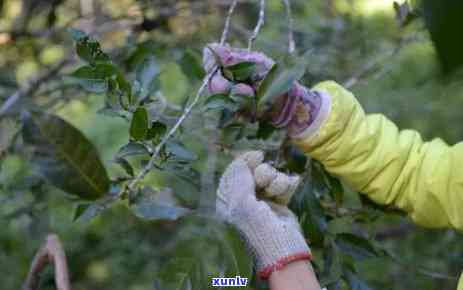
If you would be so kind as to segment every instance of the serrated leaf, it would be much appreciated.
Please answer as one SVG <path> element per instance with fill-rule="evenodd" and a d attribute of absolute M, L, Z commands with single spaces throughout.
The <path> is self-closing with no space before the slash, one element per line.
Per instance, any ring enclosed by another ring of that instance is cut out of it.
<path fill-rule="evenodd" d="M 197 158 L 196 154 L 192 152 L 188 149 L 181 143 L 177 141 L 171 140 L 166 143 L 166 151 L 172 154 L 178 159 L 184 160 L 187 161 L 193 161 L 197 159 Z"/>
<path fill-rule="evenodd" d="M 191 79 L 196 81 L 199 80 L 203 79 L 205 75 L 205 72 L 202 65 L 200 56 L 194 51 L 190 49 L 187 49 L 180 60 L 180 66 L 185 75 Z"/>
<path fill-rule="evenodd" d="M 117 158 L 124 158 L 132 156 L 146 155 L 150 155 L 148 150 L 143 144 L 132 142 L 129 143 L 121 147 L 116 155 Z"/>
<path fill-rule="evenodd" d="M 358 260 L 362 260 L 368 258 L 376 257 L 378 255 L 375 248 L 369 240 L 360 236 L 355 235 L 350 233 L 341 233 L 336 235 L 335 243 L 336 243 L 343 253 L 351 256 Z"/>
<path fill-rule="evenodd" d="M 73 126 L 57 116 L 41 112 L 24 113 L 23 124 L 23 139 L 25 143 L 34 146 L 33 162 L 39 167 L 40 173 L 44 175 L 51 184 L 71 194 L 74 194 L 84 199 L 97 199 L 109 191 L 110 183 L 106 170 L 93 144 L 77 129 Z"/>
<path fill-rule="evenodd" d="M 138 141 L 140 140 L 144 140 L 146 137 L 149 127 L 149 121 L 148 114 L 146 108 L 142 107 L 138 107 L 134 113 L 133 114 L 130 129 L 130 135 L 133 139 Z"/>
<path fill-rule="evenodd" d="M 234 65 L 228 66 L 224 68 L 223 69 L 223 75 L 230 80 L 236 82 L 244 82 L 251 81 L 254 74 L 255 74 L 256 68 L 256 64 L 253 62 L 242 62 Z"/>

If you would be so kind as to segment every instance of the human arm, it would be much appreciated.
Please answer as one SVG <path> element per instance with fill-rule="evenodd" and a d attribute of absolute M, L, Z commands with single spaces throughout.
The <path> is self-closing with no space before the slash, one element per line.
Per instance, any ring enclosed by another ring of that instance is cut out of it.
<path fill-rule="evenodd" d="M 217 193 L 216 209 L 218 216 L 234 226 L 239 230 L 255 258 L 257 272 L 260 278 L 269 280 L 272 290 L 294 289 L 307 290 L 319 290 L 320 286 L 310 265 L 311 253 L 306 241 L 301 232 L 296 217 L 286 206 L 299 181 L 298 177 L 285 175 L 267 164 L 263 163 L 263 153 L 258 151 L 251 151 L 234 160 L 226 169 L 221 179 Z M 279 199 L 281 203 L 271 202 L 268 198 Z M 261 199 L 257 198 L 255 189 L 259 189 Z"/>
<path fill-rule="evenodd" d="M 269 284 L 271 290 L 289 290 L 287 289 L 296 290 L 316 290 L 320 289 L 320 286 L 310 262 L 302 261 L 297 261 L 287 265 L 279 271 L 275 271 L 269 278 Z"/>
<path fill-rule="evenodd" d="M 463 175 L 459 167 L 463 160 L 463 142 L 451 147 L 439 139 L 424 143 L 418 132 L 411 130 L 399 130 L 396 125 L 383 115 L 377 114 L 367 115 L 352 94 L 334 82 L 323 82 L 313 89 L 325 93 L 324 102 L 321 109 L 322 113 L 303 133 L 293 137 L 294 143 L 300 146 L 304 152 L 322 163 L 329 172 L 340 177 L 350 186 L 380 204 L 392 205 L 407 212 L 416 223 L 428 227 L 451 227 L 463 231 Z"/>

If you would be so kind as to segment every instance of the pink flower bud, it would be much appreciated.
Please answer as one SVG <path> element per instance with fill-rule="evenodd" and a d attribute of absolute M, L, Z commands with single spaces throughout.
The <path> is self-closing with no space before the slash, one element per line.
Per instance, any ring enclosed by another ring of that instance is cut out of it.
<path fill-rule="evenodd" d="M 229 94 L 232 84 L 231 82 L 226 79 L 219 73 L 217 73 L 210 81 L 208 87 L 210 94 Z"/>
<path fill-rule="evenodd" d="M 254 97 L 254 89 L 250 86 L 246 84 L 242 83 L 240 83 L 233 86 L 231 91 L 232 95 L 248 96 L 253 97 Z"/>

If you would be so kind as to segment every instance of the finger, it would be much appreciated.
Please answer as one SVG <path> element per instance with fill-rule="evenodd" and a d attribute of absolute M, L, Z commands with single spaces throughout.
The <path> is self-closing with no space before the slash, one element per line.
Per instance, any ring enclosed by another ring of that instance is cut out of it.
<path fill-rule="evenodd" d="M 293 176 L 287 175 L 277 170 L 269 164 L 263 163 L 256 168 L 254 172 L 254 177 L 256 184 L 258 188 L 264 189 L 263 196 L 274 200 L 279 203 L 284 205 L 288 204 L 291 198 L 298 186 L 300 182 L 300 178 L 297 176 Z"/>
<path fill-rule="evenodd" d="M 240 160 L 246 161 L 245 162 L 252 172 L 260 165 L 263 163 L 264 159 L 264 154 L 262 151 L 258 150 L 253 150 L 255 151 L 248 151 L 238 154 L 237 160 L 238 159 L 242 159 Z"/>

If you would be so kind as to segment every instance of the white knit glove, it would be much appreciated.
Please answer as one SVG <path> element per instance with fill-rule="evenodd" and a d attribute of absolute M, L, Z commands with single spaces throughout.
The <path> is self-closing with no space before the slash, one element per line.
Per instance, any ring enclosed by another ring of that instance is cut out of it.
<path fill-rule="evenodd" d="M 263 163 L 263 153 L 259 151 L 251 151 L 234 160 L 228 167 L 222 177 L 218 188 L 216 206 L 217 214 L 239 230 L 255 256 L 258 275 L 263 279 L 267 279 L 272 272 L 279 270 L 293 261 L 311 258 L 311 252 L 301 232 L 296 216 L 288 209 L 287 204 L 299 181 L 299 177 L 291 177 L 279 172 L 269 165 Z M 258 200 L 256 196 L 256 187 L 262 189 L 263 197 L 268 197 L 275 201 L 283 202 L 283 204 L 269 201 Z M 256 174 L 256 179 L 253 172 Z"/>

